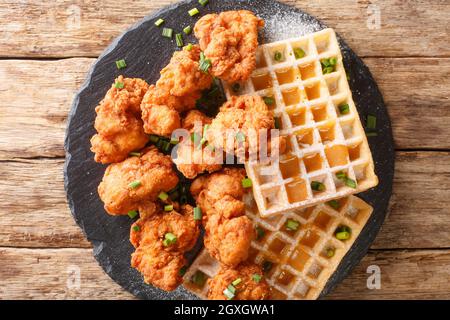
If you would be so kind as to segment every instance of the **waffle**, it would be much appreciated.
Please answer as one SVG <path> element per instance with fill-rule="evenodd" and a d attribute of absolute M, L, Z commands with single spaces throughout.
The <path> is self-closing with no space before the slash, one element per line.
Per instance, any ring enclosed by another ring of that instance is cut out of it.
<path fill-rule="evenodd" d="M 253 240 L 248 259 L 263 266 L 265 270 L 265 277 L 272 290 L 271 297 L 276 300 L 293 299 L 314 299 L 318 298 L 325 285 L 362 230 L 372 212 L 372 207 L 362 200 L 354 196 L 339 199 L 329 204 L 320 204 L 316 206 L 288 212 L 288 213 L 267 218 L 261 218 L 258 214 L 258 210 L 252 196 L 250 195 L 245 198 L 247 216 L 252 219 L 260 239 Z M 201 298 L 206 299 L 208 290 L 207 280 L 215 275 L 221 266 L 204 248 L 184 275 L 184 286 L 189 290 Z M 347 240 L 338 240 L 335 235 L 336 230 L 340 230 L 345 226 L 351 229 L 350 236 Z M 299 225 L 296 231 L 289 231 L 286 227 L 288 221 L 297 221 Z"/>
<path fill-rule="evenodd" d="M 257 67 L 247 82 L 239 85 L 223 83 L 227 99 L 234 95 L 256 94 L 273 100 L 272 105 L 268 104 L 280 129 L 280 135 L 287 138 L 287 152 L 280 156 L 279 160 L 257 161 L 246 161 L 246 172 L 253 182 L 253 191 L 261 216 L 265 217 L 278 213 L 294 209 L 303 208 L 364 191 L 377 185 L 378 181 L 374 171 L 373 161 L 365 133 L 352 97 L 335 33 L 331 28 L 302 37 L 261 45 L 257 51 Z M 325 59 L 336 58 L 327 73 L 321 63 Z M 281 59 L 275 60 L 276 52 L 281 53 Z M 320 186 L 317 190 L 313 190 L 310 183 Z M 337 172 L 341 178 L 336 177 Z M 298 47 L 304 52 L 299 52 Z"/>

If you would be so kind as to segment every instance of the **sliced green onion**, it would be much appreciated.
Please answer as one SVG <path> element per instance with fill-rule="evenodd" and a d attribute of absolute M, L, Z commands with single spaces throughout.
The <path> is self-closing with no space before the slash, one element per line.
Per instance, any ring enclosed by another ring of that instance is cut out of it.
<path fill-rule="evenodd" d="M 281 119 L 277 117 L 275 118 L 274 119 L 274 123 L 275 129 L 281 129 Z"/>
<path fill-rule="evenodd" d="M 324 191 L 326 190 L 326 186 L 322 183 L 318 181 L 313 181 L 312 180 L 311 185 L 312 190 L 317 191 Z"/>
<path fill-rule="evenodd" d="M 163 245 L 165 246 L 169 246 L 176 243 L 177 239 L 177 237 L 172 233 L 166 233 L 163 241 Z"/>
<path fill-rule="evenodd" d="M 207 279 L 205 274 L 201 271 L 196 271 L 192 277 L 191 280 L 191 282 L 195 284 L 199 287 L 203 287 Z"/>
<path fill-rule="evenodd" d="M 183 30 L 183 32 L 187 35 L 191 34 L 192 30 L 192 27 L 190 26 L 186 26 Z"/>
<path fill-rule="evenodd" d="M 167 200 L 169 196 L 168 195 L 166 192 L 161 192 L 158 196 L 159 199 L 163 201 Z"/>
<path fill-rule="evenodd" d="M 207 73 L 208 73 L 208 71 L 211 66 L 211 60 L 209 59 L 205 59 L 201 61 L 200 60 L 199 67 L 199 68 L 202 72 Z"/>
<path fill-rule="evenodd" d="M 328 59 L 323 59 L 320 61 L 323 67 L 330 67 L 331 65 Z"/>
<path fill-rule="evenodd" d="M 188 13 L 191 17 L 197 15 L 199 12 L 200 11 L 196 8 L 194 8 L 190 10 L 189 9 Z"/>
<path fill-rule="evenodd" d="M 232 282 L 233 287 L 234 286 L 235 286 L 239 285 L 242 281 L 242 279 L 240 278 L 238 278 L 236 279 Z"/>
<path fill-rule="evenodd" d="M 230 292 L 229 287 L 227 287 L 223 292 L 223 293 L 226 297 L 229 300 L 233 299 L 235 296 L 235 295 L 231 290 Z"/>
<path fill-rule="evenodd" d="M 122 60 L 119 60 L 115 62 L 116 64 L 117 69 L 121 69 L 126 68 L 127 64 L 126 66 L 126 63 L 124 59 L 120 59 Z"/>
<path fill-rule="evenodd" d="M 334 67 L 330 67 L 332 66 L 323 68 L 323 74 L 329 74 L 333 72 L 334 72 Z"/>
<path fill-rule="evenodd" d="M 348 176 L 347 175 L 346 173 L 342 171 L 337 171 L 339 172 L 335 172 L 337 173 L 335 174 L 338 179 L 344 179 Z"/>
<path fill-rule="evenodd" d="M 183 34 L 179 33 L 175 35 L 176 43 L 178 47 L 183 47 L 184 44 L 182 35 Z"/>
<path fill-rule="evenodd" d="M 236 288 L 231 284 L 227 286 L 227 289 L 233 294 L 237 293 L 236 292 Z"/>
<path fill-rule="evenodd" d="M 345 104 L 338 105 L 340 106 L 338 107 L 341 114 L 347 114 L 351 111 L 350 110 L 349 104 L 345 103 Z"/>
<path fill-rule="evenodd" d="M 255 227 L 256 233 L 256 239 L 259 240 L 263 238 L 265 234 L 264 228 L 263 230 L 261 227 L 257 226 Z"/>
<path fill-rule="evenodd" d="M 200 207 L 195 207 L 193 211 L 194 215 L 194 220 L 196 220 L 197 221 L 202 219 L 202 212 Z"/>
<path fill-rule="evenodd" d="M 262 265 L 263 271 L 266 273 L 270 271 L 273 265 L 273 263 L 267 260 L 265 260 Z"/>
<path fill-rule="evenodd" d="M 141 155 L 141 153 L 139 152 L 130 152 L 129 155 L 135 157 L 140 157 Z"/>
<path fill-rule="evenodd" d="M 243 188 L 248 188 L 252 187 L 252 180 L 249 178 L 244 178 L 241 182 Z"/>
<path fill-rule="evenodd" d="M 205 137 L 208 130 L 209 130 L 210 126 L 210 124 L 205 124 L 203 130 L 203 137 Z"/>
<path fill-rule="evenodd" d="M 345 183 L 348 187 L 356 189 L 357 186 L 356 181 L 353 180 L 347 177 L 345 179 Z"/>
<path fill-rule="evenodd" d="M 179 271 L 179 275 L 182 276 L 184 276 L 188 268 L 187 266 L 183 266 Z"/>
<path fill-rule="evenodd" d="M 177 138 L 171 138 L 170 143 L 170 144 L 175 145 L 179 143 L 179 139 Z"/>
<path fill-rule="evenodd" d="M 367 117 L 367 121 L 366 128 L 369 129 L 375 129 L 376 127 L 376 122 L 377 118 L 376 117 L 372 115 L 368 115 Z"/>
<path fill-rule="evenodd" d="M 173 205 L 165 205 L 164 207 L 164 211 L 169 212 L 173 210 Z"/>
<path fill-rule="evenodd" d="M 337 63 L 337 58 L 333 57 L 334 58 L 331 58 L 328 60 L 330 65 L 333 66 L 335 66 Z"/>
<path fill-rule="evenodd" d="M 366 136 L 369 137 L 373 137 L 378 135 L 377 132 L 366 132 Z"/>
<path fill-rule="evenodd" d="M 351 229 L 347 226 L 341 226 L 337 228 L 335 232 L 335 237 L 339 240 L 347 240 L 350 238 L 351 234 Z"/>
<path fill-rule="evenodd" d="M 326 203 L 326 204 L 333 208 L 333 209 L 338 210 L 340 205 L 338 201 L 336 200 L 331 200 Z"/>
<path fill-rule="evenodd" d="M 162 150 L 165 152 L 169 151 L 170 147 L 170 142 L 166 141 L 163 141 L 162 144 Z"/>
<path fill-rule="evenodd" d="M 201 139 L 202 139 L 201 135 L 196 132 L 193 132 L 191 135 L 191 140 L 194 144 L 195 145 L 201 144 L 200 143 Z"/>
<path fill-rule="evenodd" d="M 140 230 L 140 229 L 139 225 L 134 225 L 132 228 L 134 232 L 139 232 Z"/>
<path fill-rule="evenodd" d="M 200 5 L 205 6 L 209 3 L 209 0 L 200 0 L 198 1 Z"/>
<path fill-rule="evenodd" d="M 235 93 L 239 92 L 240 88 L 241 88 L 240 84 L 236 82 L 237 83 L 233 83 L 231 87 L 234 93 L 235 91 Z"/>
<path fill-rule="evenodd" d="M 335 249 L 333 248 L 328 248 L 326 251 L 326 255 L 328 258 L 332 258 L 335 254 Z"/>
<path fill-rule="evenodd" d="M 193 47 L 193 45 L 194 44 L 190 43 L 184 47 L 184 50 L 189 51 L 191 51 Z"/>
<path fill-rule="evenodd" d="M 262 275 L 258 274 L 253 274 L 252 277 L 253 281 L 256 281 L 254 282 L 259 283 L 261 281 L 262 277 Z"/>
<path fill-rule="evenodd" d="M 160 138 L 156 135 L 150 135 L 149 138 L 150 142 L 156 144 L 159 140 Z"/>
<path fill-rule="evenodd" d="M 168 38 L 172 38 L 173 33 L 173 29 L 169 28 L 163 28 L 162 35 L 164 37 Z"/>
<path fill-rule="evenodd" d="M 127 213 L 130 218 L 133 219 L 138 215 L 138 211 L 134 210 L 130 211 Z"/>
<path fill-rule="evenodd" d="M 244 133 L 240 132 L 238 132 L 235 137 L 237 138 L 235 139 L 239 142 L 245 142 L 246 137 Z"/>
<path fill-rule="evenodd" d="M 274 60 L 279 62 L 282 61 L 283 57 L 283 55 L 280 51 L 276 51 L 274 54 Z"/>
<path fill-rule="evenodd" d="M 155 25 L 159 27 L 160 26 L 164 23 L 164 19 L 160 18 L 155 22 Z"/>
<path fill-rule="evenodd" d="M 120 89 L 124 88 L 124 83 L 122 82 L 116 82 L 115 84 L 115 88 Z"/>
<path fill-rule="evenodd" d="M 272 97 L 265 96 L 264 98 L 263 96 L 263 99 L 266 105 L 272 106 L 275 102 L 275 99 Z"/>
<path fill-rule="evenodd" d="M 288 219 L 285 224 L 286 229 L 290 231 L 295 231 L 299 228 L 300 224 L 299 222 L 293 219 Z"/>
<path fill-rule="evenodd" d="M 292 51 L 294 51 L 294 55 L 296 59 L 301 59 L 301 58 L 305 57 L 306 53 L 305 52 L 302 48 L 296 48 Z"/>
<path fill-rule="evenodd" d="M 134 189 L 140 186 L 141 186 L 141 182 L 139 180 L 135 180 L 137 181 L 134 181 L 130 183 L 129 183 L 128 187 L 129 185 L 129 188 Z"/>

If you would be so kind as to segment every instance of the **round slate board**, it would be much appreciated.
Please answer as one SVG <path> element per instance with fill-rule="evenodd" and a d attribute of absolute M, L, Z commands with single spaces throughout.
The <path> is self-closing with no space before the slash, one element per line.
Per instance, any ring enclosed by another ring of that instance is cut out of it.
<path fill-rule="evenodd" d="M 74 218 L 94 247 L 93 252 L 96 259 L 108 275 L 125 289 L 140 298 L 151 299 L 195 299 L 196 297 L 188 292 L 181 286 L 175 291 L 169 294 L 144 283 L 140 274 L 130 267 L 130 256 L 133 250 L 129 240 L 129 232 L 131 221 L 127 216 L 113 217 L 106 213 L 96 191 L 101 180 L 106 166 L 94 162 L 90 147 L 90 139 L 95 132 L 94 125 L 95 113 L 94 109 L 119 74 L 129 77 L 140 77 L 153 84 L 158 78 L 160 69 L 167 64 L 176 47 L 175 43 L 161 36 L 161 29 L 153 25 L 159 16 L 165 19 L 165 26 L 172 27 L 179 33 L 184 26 L 194 25 L 199 17 L 190 17 L 186 11 L 197 6 L 202 14 L 240 9 L 249 9 L 265 20 L 266 24 L 260 35 L 260 42 L 266 43 L 311 33 L 326 28 L 319 20 L 296 8 L 270 0 L 251 1 L 247 0 L 213 0 L 205 7 L 200 7 L 197 0 L 191 0 L 177 3 L 151 14 L 123 34 L 111 44 L 92 67 L 83 86 L 75 98 L 70 112 L 65 142 L 66 160 L 64 171 L 65 185 L 69 205 Z M 358 264 L 369 248 L 384 221 L 392 188 L 394 165 L 394 152 L 391 126 L 387 111 L 377 86 L 368 69 L 343 40 L 339 39 L 355 102 L 363 122 L 368 114 L 376 115 L 378 124 L 378 136 L 368 138 L 371 148 L 380 182 L 376 188 L 359 195 L 374 207 L 373 215 L 352 248 L 328 282 L 321 296 L 326 295 L 337 284 L 342 281 L 353 267 Z M 115 60 L 126 59 L 127 69 L 117 70 Z M 185 42 L 195 42 L 193 35 L 185 38 Z"/>

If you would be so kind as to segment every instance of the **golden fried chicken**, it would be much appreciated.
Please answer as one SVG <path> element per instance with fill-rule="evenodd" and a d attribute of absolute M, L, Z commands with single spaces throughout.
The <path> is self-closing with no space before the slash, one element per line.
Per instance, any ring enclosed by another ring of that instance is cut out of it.
<path fill-rule="evenodd" d="M 234 268 L 230 268 L 222 266 L 218 273 L 213 278 L 208 280 L 208 284 L 209 288 L 208 293 L 208 299 L 213 300 L 227 300 L 231 299 L 236 300 L 264 300 L 269 298 L 270 292 L 270 288 L 263 276 L 263 272 L 259 266 L 252 263 L 245 262 Z M 234 289 L 234 293 L 229 289 L 230 284 Z M 239 283 L 234 286 L 232 283 L 236 281 Z M 227 295 L 223 292 L 225 291 Z"/>
<path fill-rule="evenodd" d="M 106 170 L 103 178 L 98 188 L 100 199 L 105 203 L 105 209 L 109 214 L 116 215 L 123 215 L 130 211 L 135 210 L 150 212 L 155 211 L 151 203 L 156 200 L 160 192 L 166 192 L 172 189 L 177 185 L 179 180 L 177 174 L 173 168 L 171 158 L 158 152 L 155 146 L 142 151 L 141 157 L 130 157 L 122 162 L 109 165 Z"/>
<path fill-rule="evenodd" d="M 239 157 L 245 156 L 248 152 L 257 153 L 260 149 L 259 144 L 260 134 L 267 134 L 268 139 L 270 136 L 270 130 L 274 128 L 274 119 L 263 99 L 259 96 L 253 95 L 244 95 L 242 96 L 234 96 L 221 107 L 219 112 L 212 122 L 209 129 L 206 133 L 206 138 L 208 142 L 216 148 L 222 148 L 228 153 L 233 154 Z M 231 138 L 232 142 L 228 143 Z"/>
<path fill-rule="evenodd" d="M 148 89 L 148 85 L 143 79 L 127 78 L 119 76 L 95 110 L 97 114 L 95 121 L 95 128 L 98 133 L 91 138 L 91 151 L 95 153 L 95 161 L 102 163 L 113 163 L 122 161 L 128 157 L 129 153 L 143 148 L 148 141 L 148 137 L 144 131 L 141 116 L 140 104 L 144 95 Z"/>
<path fill-rule="evenodd" d="M 200 47 L 204 52 L 206 58 L 211 60 L 210 73 L 214 76 L 222 79 L 228 82 L 246 81 L 256 66 L 256 51 L 258 44 L 258 28 L 264 27 L 264 21 L 254 15 L 251 11 L 243 10 L 237 11 L 229 11 L 218 14 L 209 14 L 202 17 L 196 24 L 194 28 L 195 35 L 199 40 Z"/>
<path fill-rule="evenodd" d="M 224 168 L 223 170 L 212 174 L 208 176 L 202 176 L 198 178 L 192 183 L 190 191 L 203 212 L 203 223 L 206 231 L 204 240 L 205 246 L 211 255 L 222 263 L 229 266 L 234 266 L 247 259 L 251 241 L 254 236 L 254 230 L 252 222 L 245 214 L 245 206 L 242 199 L 246 191 L 242 186 L 242 181 L 245 177 L 245 172 L 243 169 L 231 168 Z"/>
<path fill-rule="evenodd" d="M 176 51 L 171 59 L 169 64 L 161 71 L 161 76 L 155 85 L 150 87 L 143 100 L 141 106 L 145 132 L 169 137 L 173 130 L 180 127 L 180 118 L 178 113 L 186 111 L 195 107 L 196 102 L 201 96 L 201 91 L 210 87 L 212 83 L 212 76 L 199 70 L 200 48 L 196 45 L 189 50 Z"/>
<path fill-rule="evenodd" d="M 175 211 L 167 212 L 161 212 L 159 208 L 157 213 L 151 216 L 144 216 L 137 220 L 132 226 L 130 232 L 130 240 L 132 244 L 136 249 L 131 258 L 131 266 L 135 268 L 143 274 L 145 282 L 153 285 L 167 291 L 173 291 L 182 281 L 180 270 L 186 265 L 186 260 L 183 253 L 192 249 L 196 242 L 200 232 L 198 223 L 194 220 L 193 209 L 191 206 L 187 205 L 181 207 L 180 213 Z"/>
<path fill-rule="evenodd" d="M 209 148 L 201 142 L 204 126 L 211 123 L 211 119 L 198 110 L 190 110 L 187 114 L 183 121 L 182 127 L 191 134 L 194 134 L 199 138 L 195 139 L 188 138 L 180 142 L 177 147 L 177 157 L 174 161 L 179 171 L 188 179 L 194 179 L 199 174 L 205 172 L 213 172 L 221 169 L 221 159 L 216 156 L 215 150 Z"/>

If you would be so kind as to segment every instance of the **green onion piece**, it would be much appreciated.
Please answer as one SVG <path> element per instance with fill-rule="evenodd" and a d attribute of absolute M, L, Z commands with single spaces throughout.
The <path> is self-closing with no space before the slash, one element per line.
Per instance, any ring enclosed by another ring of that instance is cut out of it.
<path fill-rule="evenodd" d="M 337 210 L 338 210 L 340 205 L 338 201 L 336 200 L 331 200 L 327 202 L 325 203 L 334 209 Z"/>
<path fill-rule="evenodd" d="M 155 25 L 159 27 L 160 26 L 164 23 L 164 19 L 159 18 L 155 23 Z"/>
<path fill-rule="evenodd" d="M 353 180 L 347 177 L 345 179 L 345 183 L 348 187 L 356 189 L 357 186 L 356 181 Z"/>
<path fill-rule="evenodd" d="M 237 83 L 233 83 L 231 87 L 233 91 L 234 92 L 236 93 L 240 91 L 240 87 L 241 87 L 239 83 L 235 82 Z"/>
<path fill-rule="evenodd" d="M 163 241 L 163 245 L 165 246 L 169 246 L 176 243 L 177 239 L 177 237 L 172 233 L 166 233 L 165 235 L 165 239 Z"/>
<path fill-rule="evenodd" d="M 130 152 L 129 154 L 130 156 L 139 157 L 141 156 L 141 153 L 139 152 Z"/>
<path fill-rule="evenodd" d="M 195 145 L 201 144 L 200 143 L 201 139 L 202 139 L 201 135 L 196 132 L 193 132 L 191 135 L 191 140 L 194 144 Z"/>
<path fill-rule="evenodd" d="M 275 117 L 277 118 L 274 118 L 274 123 L 275 129 L 281 129 L 281 119 L 279 117 Z"/>
<path fill-rule="evenodd" d="M 369 137 L 373 137 L 379 135 L 375 132 L 366 132 L 366 136 Z"/>
<path fill-rule="evenodd" d="M 134 225 L 132 228 L 133 231 L 135 232 L 139 232 L 140 230 L 140 229 L 139 225 Z"/>
<path fill-rule="evenodd" d="M 242 281 L 242 279 L 240 278 L 238 278 L 236 279 L 232 282 L 233 287 L 234 286 L 235 286 L 239 285 Z"/>
<path fill-rule="evenodd" d="M 175 138 L 171 138 L 170 143 L 170 144 L 175 145 L 179 143 L 179 139 L 174 137 Z"/>
<path fill-rule="evenodd" d="M 266 105 L 272 106 L 275 102 L 275 99 L 272 97 L 265 96 L 264 98 L 263 96 L 263 99 Z"/>
<path fill-rule="evenodd" d="M 169 212 L 173 210 L 173 205 L 165 205 L 164 207 L 164 211 Z"/>
<path fill-rule="evenodd" d="M 372 115 L 368 115 L 367 117 L 367 121 L 366 128 L 369 129 L 375 129 L 376 127 L 376 122 L 377 118 L 376 117 Z"/>
<path fill-rule="evenodd" d="M 317 191 L 324 191 L 326 190 L 326 186 L 322 183 L 318 181 L 313 181 L 312 180 L 311 185 L 312 190 Z"/>
<path fill-rule="evenodd" d="M 223 292 L 223 293 L 226 297 L 229 300 L 233 299 L 235 296 L 235 294 L 229 290 L 229 287 L 227 287 Z"/>
<path fill-rule="evenodd" d="M 129 188 L 134 189 L 140 186 L 141 186 L 141 182 L 139 180 L 135 180 L 137 181 L 134 181 L 130 183 L 129 183 L 128 187 L 129 185 Z"/>
<path fill-rule="evenodd" d="M 301 58 L 305 57 L 306 53 L 305 52 L 302 48 L 296 48 L 292 51 L 294 51 L 294 55 L 296 59 L 301 59 Z"/>
<path fill-rule="evenodd" d="M 335 254 L 335 249 L 333 248 L 328 248 L 326 251 L 326 256 L 329 258 L 333 257 Z"/>
<path fill-rule="evenodd" d="M 341 114 L 347 114 L 351 111 L 350 110 L 349 104 L 345 103 L 345 104 L 338 105 L 340 106 L 338 107 Z"/>
<path fill-rule="evenodd" d="M 162 35 L 164 37 L 168 38 L 172 38 L 173 33 L 173 29 L 169 28 L 163 28 Z"/>
<path fill-rule="evenodd" d="M 115 88 L 120 89 L 124 88 L 124 83 L 122 82 L 116 82 L 115 84 Z"/>
<path fill-rule="evenodd" d="M 300 225 L 301 224 L 297 221 L 293 219 L 288 219 L 285 224 L 286 229 L 289 231 L 296 231 Z"/>
<path fill-rule="evenodd" d="M 241 182 L 243 188 L 248 188 L 252 187 L 252 180 L 249 178 L 244 178 Z"/>
<path fill-rule="evenodd" d="M 200 0 L 198 1 L 200 5 L 205 6 L 209 3 L 209 0 Z"/>
<path fill-rule="evenodd" d="M 330 65 L 333 66 L 335 66 L 337 63 L 337 58 L 333 57 L 334 58 L 331 58 L 328 60 Z"/>
<path fill-rule="evenodd" d="M 337 235 L 335 235 L 338 240 L 348 240 L 350 237 L 350 233 L 349 233 L 345 231 L 341 232 L 335 234 Z"/>
<path fill-rule="evenodd" d="M 150 142 L 156 144 L 159 140 L 160 138 L 158 136 L 154 135 L 150 135 L 149 138 Z"/>
<path fill-rule="evenodd" d="M 178 47 L 183 47 L 184 44 L 182 35 L 183 34 L 179 33 L 175 35 L 176 43 Z"/>
<path fill-rule="evenodd" d="M 283 55 L 280 51 L 276 51 L 274 54 L 274 60 L 279 62 L 283 60 Z"/>
<path fill-rule="evenodd" d="M 179 271 L 179 275 L 182 276 L 184 276 L 188 268 L 187 266 L 183 266 Z"/>
<path fill-rule="evenodd" d="M 267 260 L 263 262 L 262 267 L 264 272 L 266 273 L 270 271 L 273 265 L 273 263 L 269 261 L 268 262 Z"/>
<path fill-rule="evenodd" d="M 323 68 L 323 74 L 329 74 L 333 72 L 334 72 L 334 67 L 330 67 L 332 66 Z"/>
<path fill-rule="evenodd" d="M 227 288 L 231 293 L 235 294 L 236 292 L 236 288 L 231 284 L 227 286 Z"/>
<path fill-rule="evenodd" d="M 133 211 L 130 211 L 127 213 L 130 218 L 133 219 L 138 215 L 138 212 L 135 210 L 131 210 Z"/>
<path fill-rule="evenodd" d="M 205 137 L 208 130 L 209 130 L 210 126 L 210 124 L 205 124 L 203 130 L 203 137 Z"/>
<path fill-rule="evenodd" d="M 345 172 L 341 171 L 337 172 L 335 173 L 337 174 L 335 174 L 338 179 L 344 179 L 348 176 L 347 175 Z"/>
<path fill-rule="evenodd" d="M 191 280 L 191 282 L 195 284 L 199 287 L 203 287 L 207 279 L 206 275 L 202 272 L 200 271 L 196 271 L 192 277 Z"/>
<path fill-rule="evenodd" d="M 238 132 L 235 137 L 237 138 L 235 139 L 239 142 L 245 142 L 246 137 L 244 133 L 240 132 Z"/>
<path fill-rule="evenodd" d="M 164 152 L 168 152 L 170 148 L 170 142 L 166 141 L 163 141 L 162 145 L 162 149 Z"/>
<path fill-rule="evenodd" d="M 202 219 L 202 212 L 200 207 L 195 207 L 193 211 L 194 213 L 194 220 L 196 220 L 197 221 Z"/>
<path fill-rule="evenodd" d="M 329 61 L 329 59 L 322 59 L 321 62 L 322 66 L 325 67 L 330 67 L 331 65 Z"/>
<path fill-rule="evenodd" d="M 193 47 L 193 45 L 194 44 L 190 43 L 184 47 L 184 50 L 189 51 L 191 51 Z"/>
<path fill-rule="evenodd" d="M 190 26 L 186 26 L 183 30 L 183 32 L 187 35 L 191 34 L 192 32 L 192 27 Z"/>
<path fill-rule="evenodd" d="M 168 195 L 166 192 L 161 192 L 158 196 L 159 199 L 163 201 L 167 200 L 169 196 Z"/>
<path fill-rule="evenodd" d="M 211 65 L 211 61 L 209 59 L 205 59 L 202 61 L 200 61 L 199 66 L 199 68 L 202 72 L 207 73 L 208 73 L 208 71 Z"/>
<path fill-rule="evenodd" d="M 263 230 L 260 226 L 256 226 L 255 228 L 256 234 L 256 239 L 259 240 L 263 238 L 265 234 L 264 228 Z"/>
<path fill-rule="evenodd" d="M 256 281 L 254 282 L 259 283 L 261 281 L 262 277 L 262 275 L 257 274 L 253 274 L 252 277 L 253 281 Z"/>
<path fill-rule="evenodd" d="M 189 9 L 188 13 L 191 17 L 197 15 L 199 12 L 200 11 L 196 8 L 194 8 L 190 10 Z"/>
<path fill-rule="evenodd" d="M 115 62 L 116 64 L 117 69 L 121 69 L 126 68 L 127 64 L 126 66 L 126 63 L 124 59 L 120 59 L 122 60 L 119 60 Z"/>

